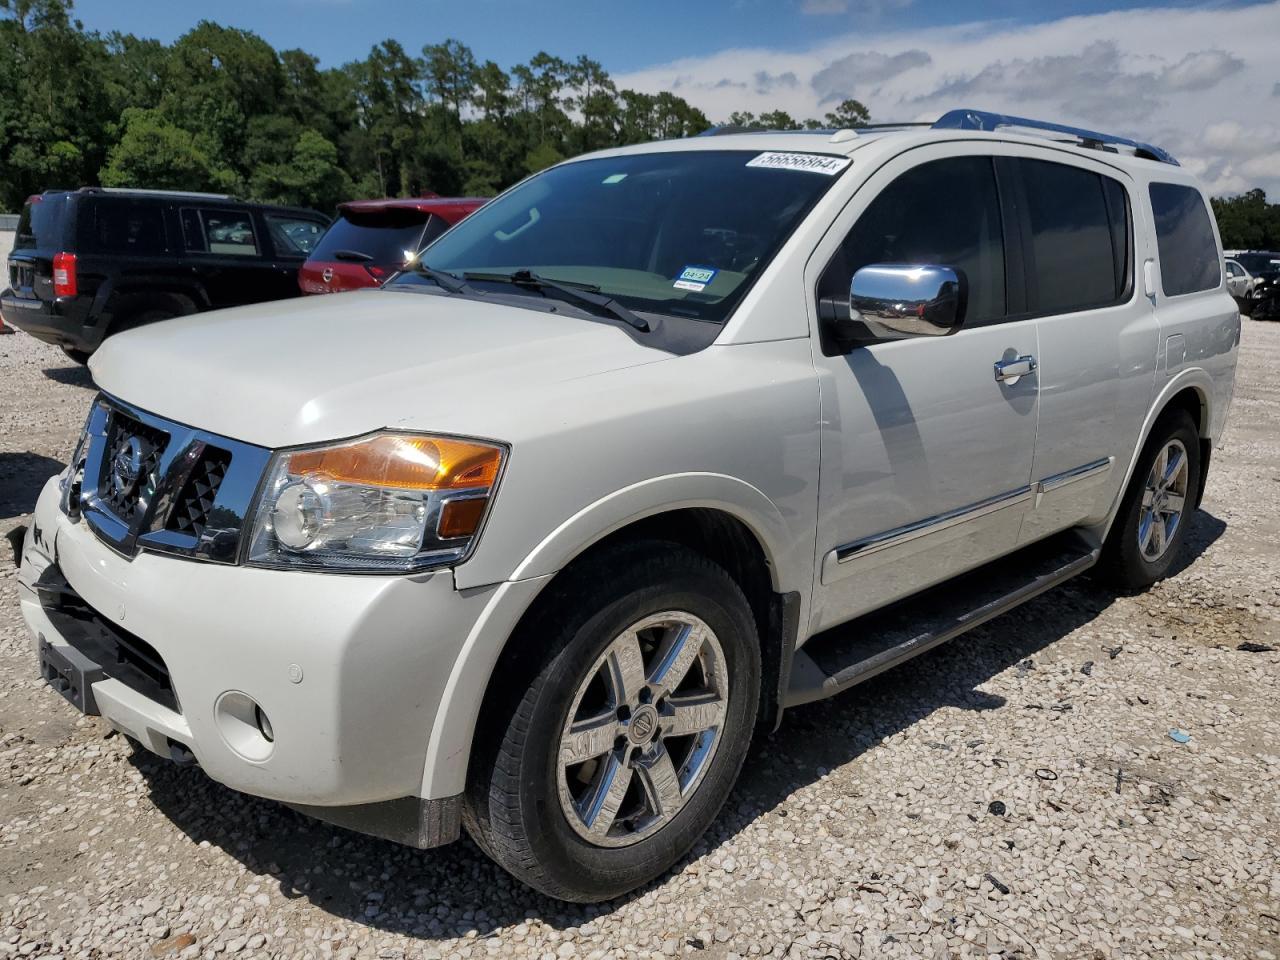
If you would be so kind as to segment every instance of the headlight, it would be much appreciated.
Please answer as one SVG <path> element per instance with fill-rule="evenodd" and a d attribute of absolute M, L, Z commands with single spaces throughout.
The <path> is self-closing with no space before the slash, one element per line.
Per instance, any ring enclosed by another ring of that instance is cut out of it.
<path fill-rule="evenodd" d="M 63 513 L 75 521 L 79 518 L 80 497 L 89 435 L 89 423 L 87 419 L 67 466 L 59 477 L 60 507 Z"/>
<path fill-rule="evenodd" d="M 283 451 L 274 455 L 257 510 L 248 561 L 258 565 L 403 572 L 456 563 L 469 554 L 497 485 L 505 449 L 493 443 L 445 437 L 404 434 L 378 434 L 367 438 L 309 449 Z"/>

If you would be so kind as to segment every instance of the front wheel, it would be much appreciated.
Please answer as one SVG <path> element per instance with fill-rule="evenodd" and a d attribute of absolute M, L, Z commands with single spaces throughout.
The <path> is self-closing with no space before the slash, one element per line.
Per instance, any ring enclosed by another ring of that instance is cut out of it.
<path fill-rule="evenodd" d="M 723 569 L 679 545 L 653 542 L 614 550 L 585 572 L 568 575 L 542 617 L 512 643 L 549 642 L 526 687 L 514 680 L 502 722 L 491 726 L 489 748 L 475 758 L 465 817 L 470 834 L 498 863 L 522 881 L 552 897 L 579 902 L 604 901 L 635 888 L 670 868 L 708 828 L 736 780 L 754 727 L 760 688 L 759 642 L 752 613 L 740 589 Z"/>
<path fill-rule="evenodd" d="M 83 365 L 87 365 L 92 355 L 91 352 L 77 349 L 63 345 L 61 349 L 68 358 L 77 363 Z"/>
<path fill-rule="evenodd" d="M 1155 425 L 1140 456 L 1116 520 L 1104 545 L 1100 566 L 1102 574 L 1114 584 L 1126 589 L 1144 589 L 1168 574 L 1185 540 L 1187 526 L 1198 498 L 1200 478 L 1200 447 L 1198 431 L 1189 414 L 1182 409 L 1165 412 Z"/>

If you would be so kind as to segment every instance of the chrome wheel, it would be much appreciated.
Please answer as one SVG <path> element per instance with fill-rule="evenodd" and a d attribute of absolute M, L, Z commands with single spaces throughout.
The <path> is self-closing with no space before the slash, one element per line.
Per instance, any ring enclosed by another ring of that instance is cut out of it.
<path fill-rule="evenodd" d="M 721 643 L 703 620 L 684 611 L 667 611 L 644 618 L 621 633 L 594 664 L 576 694 L 561 733 L 557 766 L 558 790 L 562 811 L 574 831 L 591 843 L 606 847 L 624 846 L 644 839 L 672 820 L 700 784 L 719 746 L 728 703 L 728 674 Z"/>
<path fill-rule="evenodd" d="M 1189 482 L 1189 462 L 1186 448 L 1180 440 L 1172 439 L 1163 447 L 1152 466 L 1145 485 L 1137 530 L 1140 552 L 1145 560 L 1153 562 L 1161 558 L 1168 550 L 1182 519 Z"/>

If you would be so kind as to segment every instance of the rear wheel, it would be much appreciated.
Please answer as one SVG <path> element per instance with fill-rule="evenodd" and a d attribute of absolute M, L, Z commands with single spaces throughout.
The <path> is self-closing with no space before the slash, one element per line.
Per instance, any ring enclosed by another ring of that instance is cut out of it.
<path fill-rule="evenodd" d="M 1198 497 L 1200 477 L 1200 449 L 1198 432 L 1190 415 L 1181 409 L 1166 412 L 1157 422 L 1142 452 L 1121 506 L 1120 512 L 1104 546 L 1100 569 L 1112 583 L 1127 589 L 1143 589 L 1167 575 L 1184 543 L 1187 525 Z"/>
<path fill-rule="evenodd" d="M 556 898 L 580 902 L 602 901 L 629 891 L 667 870 L 696 842 L 718 812 L 737 777 L 753 730 L 760 688 L 759 642 L 752 613 L 740 589 L 724 570 L 685 548 L 668 543 L 647 543 L 616 550 L 591 566 L 590 576 L 569 574 L 548 612 L 512 643 L 550 642 L 526 684 L 486 703 L 496 709 L 503 698 L 510 704 L 474 758 L 465 821 L 472 836 L 502 866 L 528 885 Z"/>

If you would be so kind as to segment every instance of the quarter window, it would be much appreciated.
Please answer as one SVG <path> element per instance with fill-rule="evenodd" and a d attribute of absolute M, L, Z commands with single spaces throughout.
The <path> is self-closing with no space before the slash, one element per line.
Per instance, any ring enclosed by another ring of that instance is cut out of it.
<path fill-rule="evenodd" d="M 272 242 L 277 255 L 285 258 L 304 259 L 312 252 L 324 231 L 324 226 L 312 220 L 266 213 L 265 218 Z"/>
<path fill-rule="evenodd" d="M 138 202 L 125 199 L 103 198 L 91 203 L 91 215 L 82 222 L 91 228 L 88 236 L 82 236 L 82 247 L 87 252 L 121 254 L 140 256 L 164 254 L 167 249 L 167 244 L 163 210 L 160 204 L 153 202 Z"/>
<path fill-rule="evenodd" d="M 1130 231 L 1126 189 L 1117 181 L 1080 168 L 1047 161 L 1026 159 L 1018 160 L 1025 192 L 1027 213 L 1031 231 L 1028 296 L 1032 310 L 1039 314 L 1053 314 L 1094 308 L 1122 301 L 1128 292 Z"/>
<path fill-rule="evenodd" d="M 1197 189 L 1180 184 L 1152 183 L 1149 189 L 1155 221 L 1162 287 L 1165 296 L 1175 296 L 1217 288 L 1221 280 L 1221 266 L 1209 214 L 1203 197 Z"/>
<path fill-rule="evenodd" d="M 847 301 L 853 272 L 873 263 L 936 264 L 949 266 L 965 273 L 969 289 L 965 320 L 968 325 L 998 320 L 1006 314 L 1005 264 L 1001 215 L 993 165 L 990 157 L 957 157 L 928 162 L 905 172 L 881 191 L 856 222 L 819 280 L 819 296 Z"/>

